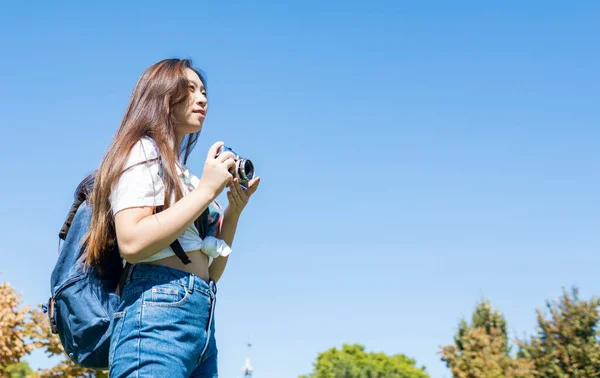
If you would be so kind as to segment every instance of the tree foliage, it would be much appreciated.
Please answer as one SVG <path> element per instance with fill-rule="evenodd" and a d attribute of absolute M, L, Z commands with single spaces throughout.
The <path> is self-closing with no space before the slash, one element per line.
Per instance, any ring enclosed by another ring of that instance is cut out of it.
<path fill-rule="evenodd" d="M 424 368 L 417 368 L 415 360 L 401 354 L 389 356 L 383 353 L 365 352 L 364 346 L 358 344 L 350 345 L 344 344 L 340 350 L 333 348 L 319 354 L 314 365 L 314 370 L 309 376 L 302 376 L 299 378 L 427 378 L 429 377 Z"/>
<path fill-rule="evenodd" d="M 34 373 L 28 363 L 24 361 L 22 361 L 16 364 L 8 365 L 5 369 L 5 371 L 9 377 L 14 378 L 26 378 L 31 377 Z"/>
<path fill-rule="evenodd" d="M 598 328 L 600 299 L 596 298 L 585 301 L 579 299 L 577 288 L 572 288 L 571 295 L 563 289 L 563 295 L 556 304 L 547 300 L 546 305 L 550 315 L 546 318 L 541 310 L 537 309 L 537 334 L 527 340 L 519 340 L 520 354 L 533 362 L 537 371 L 537 376 L 547 378 L 589 378 L 600 377 L 600 353 L 599 332 Z"/>
<path fill-rule="evenodd" d="M 17 294 L 10 284 L 5 282 L 0 285 L 0 369 L 5 376 L 7 376 L 6 369 L 7 366 L 17 364 L 23 356 L 29 353 L 34 349 L 33 345 L 27 343 L 27 316 L 30 309 L 26 306 L 21 309 L 21 295 Z"/>
<path fill-rule="evenodd" d="M 506 321 L 498 310 L 493 310 L 488 301 L 482 301 L 476 307 L 470 325 L 463 319 L 460 323 L 454 339 L 454 345 L 441 346 L 442 359 L 450 369 L 455 378 L 529 378 L 533 377 L 533 363 L 521 357 L 515 358 L 510 356 L 510 349 L 506 328 Z"/>
<path fill-rule="evenodd" d="M 570 293 L 563 289 L 563 296 L 556 302 L 546 301 L 548 317 L 538 308 L 537 313 L 537 331 L 531 338 L 514 341 L 518 349 L 515 357 L 511 356 L 506 329 L 506 322 L 498 311 L 492 311 L 489 302 L 479 303 L 474 313 L 471 324 L 461 321 L 453 345 L 441 346 L 442 361 L 446 362 L 454 377 L 461 378 L 520 377 L 567 378 L 600 378 L 600 336 L 598 327 L 600 316 L 598 309 L 600 305 L 600 299 L 595 297 L 586 302 L 578 297 L 578 288 L 573 288 Z"/>

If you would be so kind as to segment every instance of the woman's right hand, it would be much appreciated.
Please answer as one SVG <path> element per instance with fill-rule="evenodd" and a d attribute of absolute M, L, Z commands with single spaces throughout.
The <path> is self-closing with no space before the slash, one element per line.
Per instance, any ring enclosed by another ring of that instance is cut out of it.
<path fill-rule="evenodd" d="M 208 152 L 201 178 L 196 190 L 206 190 L 212 197 L 217 197 L 233 179 L 231 172 L 236 168 L 235 156 L 232 152 L 228 151 L 221 153 L 217 156 L 218 151 L 224 144 L 224 142 L 217 142 L 211 146 Z"/>

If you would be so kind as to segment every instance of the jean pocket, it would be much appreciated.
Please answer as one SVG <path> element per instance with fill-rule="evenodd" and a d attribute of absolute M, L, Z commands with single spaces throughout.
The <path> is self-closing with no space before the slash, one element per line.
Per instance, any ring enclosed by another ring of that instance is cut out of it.
<path fill-rule="evenodd" d="M 144 305 L 150 306 L 169 307 L 176 307 L 186 302 L 188 298 L 189 294 L 188 290 L 181 285 L 170 283 L 160 283 L 162 284 L 153 285 L 150 290 L 145 294 Z"/>

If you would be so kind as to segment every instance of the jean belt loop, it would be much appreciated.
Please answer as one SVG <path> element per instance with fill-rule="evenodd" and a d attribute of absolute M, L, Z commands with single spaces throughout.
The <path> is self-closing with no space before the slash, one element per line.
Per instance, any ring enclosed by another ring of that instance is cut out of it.
<path fill-rule="evenodd" d="M 193 274 L 189 274 L 188 290 L 190 294 L 193 293 L 195 277 Z"/>

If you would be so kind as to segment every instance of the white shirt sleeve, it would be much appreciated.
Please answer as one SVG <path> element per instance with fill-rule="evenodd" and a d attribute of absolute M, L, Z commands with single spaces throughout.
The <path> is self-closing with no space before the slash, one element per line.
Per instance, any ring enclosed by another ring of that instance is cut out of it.
<path fill-rule="evenodd" d="M 161 167 L 158 150 L 153 141 L 147 138 L 143 138 L 133 146 L 120 178 L 113 188 L 110 197 L 113 215 L 124 209 L 133 207 L 156 206 L 164 205 L 164 185 L 161 176 Z"/>

